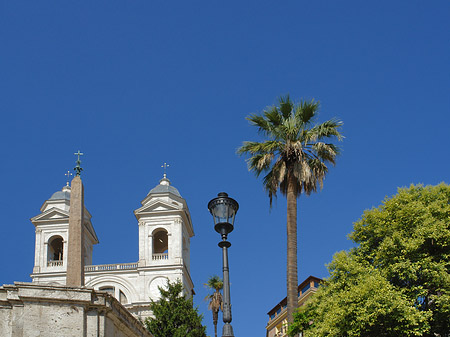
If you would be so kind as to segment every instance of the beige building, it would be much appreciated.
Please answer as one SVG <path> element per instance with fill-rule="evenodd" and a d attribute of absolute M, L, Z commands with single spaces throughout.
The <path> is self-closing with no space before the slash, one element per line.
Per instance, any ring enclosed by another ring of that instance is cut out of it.
<path fill-rule="evenodd" d="M 266 337 L 283 337 L 287 336 L 287 298 L 285 298 L 280 302 L 268 312 L 269 317 L 269 321 L 266 327 Z M 316 277 L 310 276 L 298 286 L 298 300 L 299 306 L 304 305 L 308 298 L 317 291 L 318 287 L 322 280 Z"/>

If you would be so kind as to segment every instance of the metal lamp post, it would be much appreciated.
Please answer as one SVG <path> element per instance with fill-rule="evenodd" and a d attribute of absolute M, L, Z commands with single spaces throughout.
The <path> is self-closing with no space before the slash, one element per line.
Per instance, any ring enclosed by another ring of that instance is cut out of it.
<path fill-rule="evenodd" d="M 235 216 L 239 208 L 239 204 L 233 199 L 228 197 L 228 193 L 220 192 L 217 198 L 212 199 L 208 204 L 208 208 L 213 217 L 216 231 L 222 236 L 222 241 L 217 245 L 222 248 L 223 258 L 223 320 L 224 324 L 222 332 L 222 337 L 234 337 L 233 330 L 231 324 L 232 318 L 231 311 L 230 288 L 228 257 L 228 249 L 231 245 L 231 243 L 227 241 L 227 236 L 234 228 L 234 224 Z"/>

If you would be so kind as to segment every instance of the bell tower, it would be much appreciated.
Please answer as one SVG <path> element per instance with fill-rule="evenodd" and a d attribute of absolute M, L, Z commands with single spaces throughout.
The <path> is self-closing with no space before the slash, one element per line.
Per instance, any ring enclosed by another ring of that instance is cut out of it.
<path fill-rule="evenodd" d="M 31 277 L 34 283 L 67 285 L 73 287 L 85 286 L 109 293 L 117 299 L 129 312 L 143 320 L 152 315 L 149 308 L 150 300 L 157 300 L 160 296 L 159 287 L 165 287 L 168 282 L 181 281 L 186 295 L 194 295 L 194 286 L 190 274 L 190 241 L 194 234 L 191 217 L 186 201 L 168 179 L 166 173 L 156 186 L 150 190 L 138 209 L 134 211 L 139 227 L 139 260 L 126 263 L 113 263 L 92 265 L 92 247 L 99 242 L 91 222 L 91 216 L 84 204 L 83 185 L 79 176 L 81 171 L 79 156 L 83 154 L 78 151 L 78 157 L 75 177 L 60 191 L 55 192 L 41 207 L 41 213 L 31 219 L 36 229 L 35 263 Z M 67 172 L 68 179 L 71 172 Z"/>
<path fill-rule="evenodd" d="M 54 193 L 40 208 L 41 213 L 30 220 L 35 227 L 35 261 L 32 275 L 32 282 L 43 283 L 53 283 L 66 284 L 67 279 L 71 285 L 80 286 L 84 284 L 84 265 L 92 265 L 92 256 L 93 246 L 99 242 L 91 221 L 91 214 L 85 209 L 81 180 L 79 176 L 82 171 L 80 157 L 83 154 L 79 151 L 74 155 L 78 155 L 77 165 L 74 169 L 77 173 L 72 182 L 72 188 L 69 184 L 70 171 L 66 172 L 67 184 L 61 190 Z M 72 230 L 72 241 L 69 240 L 69 230 L 71 222 L 73 227 L 74 219 L 78 224 L 78 249 L 77 263 L 73 262 L 74 253 L 68 242 L 72 242 L 77 233 Z M 79 264 L 77 271 L 78 276 L 76 284 L 72 281 L 73 266 Z M 65 274 L 69 274 L 68 279 Z M 71 268 L 67 269 L 70 264 Z"/>
<path fill-rule="evenodd" d="M 33 282 L 45 282 L 50 281 L 65 284 L 65 279 L 67 268 L 68 237 L 71 187 L 67 185 L 60 190 L 54 193 L 49 199 L 45 201 L 40 210 L 40 214 L 32 218 L 31 221 L 35 227 L 35 259 L 32 277 Z M 93 245 L 98 243 L 98 239 L 91 223 L 91 216 L 85 207 L 84 212 L 84 224 L 85 228 L 84 235 L 84 262 L 87 266 L 92 263 L 92 257 Z"/>
<path fill-rule="evenodd" d="M 143 205 L 134 212 L 139 225 L 139 259 L 138 263 L 139 269 L 149 270 L 159 270 L 163 269 L 174 278 L 180 278 L 188 291 L 192 291 L 193 285 L 190 275 L 190 238 L 194 236 L 193 227 L 188 207 L 184 198 L 182 198 L 178 190 L 170 184 L 170 180 L 168 180 L 165 173 L 158 185 L 151 190 L 141 203 Z"/>

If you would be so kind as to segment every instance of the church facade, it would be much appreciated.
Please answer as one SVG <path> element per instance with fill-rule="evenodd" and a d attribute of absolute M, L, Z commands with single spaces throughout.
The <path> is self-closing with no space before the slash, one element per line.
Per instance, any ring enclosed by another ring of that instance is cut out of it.
<path fill-rule="evenodd" d="M 127 263 L 92 265 L 93 246 L 99 242 L 91 220 L 91 214 L 84 207 L 83 234 L 84 277 L 85 286 L 110 293 L 137 318 L 145 319 L 150 316 L 149 308 L 150 298 L 156 301 L 159 297 L 158 287 L 164 286 L 168 280 L 172 282 L 178 279 L 183 283 L 186 294 L 191 295 L 194 287 L 190 274 L 190 240 L 194 235 L 192 222 L 187 203 L 176 188 L 171 185 L 165 174 L 159 184 L 151 190 L 141 203 L 143 205 L 134 211 L 139 229 L 139 260 Z M 33 283 L 45 285 L 65 285 L 66 281 L 70 202 L 71 188 L 67 185 L 60 191 L 55 192 L 41 207 L 41 213 L 31 219 L 36 233 L 34 269 L 31 277 Z"/>

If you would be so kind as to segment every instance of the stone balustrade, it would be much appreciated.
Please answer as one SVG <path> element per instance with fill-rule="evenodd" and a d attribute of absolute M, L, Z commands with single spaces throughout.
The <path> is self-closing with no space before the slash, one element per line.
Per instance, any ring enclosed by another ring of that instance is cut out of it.
<path fill-rule="evenodd" d="M 157 253 L 152 255 L 152 259 L 153 261 L 168 260 L 168 253 Z"/>
<path fill-rule="evenodd" d="M 85 266 L 85 272 L 98 271 L 122 270 L 138 269 L 137 268 L 138 264 L 139 263 L 135 262 L 133 263 L 112 264 L 95 265 L 91 265 Z"/>
<path fill-rule="evenodd" d="M 63 260 L 52 260 L 47 262 L 47 266 L 50 267 L 63 266 Z"/>

